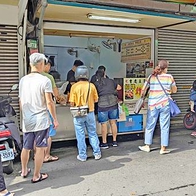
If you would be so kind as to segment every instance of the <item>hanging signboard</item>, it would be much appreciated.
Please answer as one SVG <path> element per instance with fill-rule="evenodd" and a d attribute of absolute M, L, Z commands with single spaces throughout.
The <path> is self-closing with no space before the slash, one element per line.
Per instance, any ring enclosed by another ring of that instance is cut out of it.
<path fill-rule="evenodd" d="M 38 52 L 38 41 L 35 39 L 28 39 L 27 42 L 27 47 L 29 50 L 29 54 L 32 54 Z"/>
<path fill-rule="evenodd" d="M 151 58 L 151 38 L 143 38 L 145 39 L 141 39 L 134 41 L 123 43 L 122 44 L 121 61 L 122 62 L 126 63 L 127 62 L 146 60 L 150 60 Z"/>

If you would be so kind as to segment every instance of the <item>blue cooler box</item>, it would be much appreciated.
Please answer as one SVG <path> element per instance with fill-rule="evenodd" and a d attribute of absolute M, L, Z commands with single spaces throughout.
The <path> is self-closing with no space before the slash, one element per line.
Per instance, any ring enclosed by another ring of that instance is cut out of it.
<path fill-rule="evenodd" d="M 143 131 L 143 114 L 134 114 L 130 115 L 126 117 L 126 121 L 121 122 L 117 122 L 118 133 L 127 132 Z"/>

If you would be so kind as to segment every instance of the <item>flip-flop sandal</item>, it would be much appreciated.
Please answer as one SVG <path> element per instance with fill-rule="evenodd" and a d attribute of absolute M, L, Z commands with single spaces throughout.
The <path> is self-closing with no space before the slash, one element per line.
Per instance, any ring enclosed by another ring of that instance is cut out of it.
<path fill-rule="evenodd" d="M 0 196 L 14 196 L 16 194 L 14 193 L 8 192 L 5 194 L 0 194 Z"/>
<path fill-rule="evenodd" d="M 25 176 L 21 175 L 21 177 L 26 178 L 28 177 L 31 172 L 31 170 L 32 169 L 28 168 L 27 173 Z M 19 172 L 22 173 L 22 171 Z"/>
<path fill-rule="evenodd" d="M 191 133 L 191 137 L 192 136 L 196 137 L 196 132 L 195 131 Z"/>
<path fill-rule="evenodd" d="M 47 163 L 57 161 L 60 159 L 56 156 L 49 156 L 47 160 L 42 163 Z"/>
<path fill-rule="evenodd" d="M 32 179 L 31 178 L 31 183 L 37 183 L 42 181 L 48 178 L 48 175 L 49 174 L 44 173 L 40 173 L 40 175 L 39 179 L 35 181 Z M 44 179 L 43 176 L 43 175 L 47 175 Z"/>

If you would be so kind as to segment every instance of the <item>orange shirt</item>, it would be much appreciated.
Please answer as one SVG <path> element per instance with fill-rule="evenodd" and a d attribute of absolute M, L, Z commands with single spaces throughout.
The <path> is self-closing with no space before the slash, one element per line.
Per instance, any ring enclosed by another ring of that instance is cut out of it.
<path fill-rule="evenodd" d="M 86 100 L 88 92 L 89 84 L 89 82 L 87 81 L 80 81 L 72 85 L 70 93 L 69 102 L 75 103 L 73 104 L 76 106 L 85 106 L 86 104 Z M 94 111 L 94 103 L 97 102 L 98 102 L 98 96 L 97 91 L 94 85 L 95 84 L 90 83 L 90 88 L 88 100 L 89 111 L 92 112 Z"/>

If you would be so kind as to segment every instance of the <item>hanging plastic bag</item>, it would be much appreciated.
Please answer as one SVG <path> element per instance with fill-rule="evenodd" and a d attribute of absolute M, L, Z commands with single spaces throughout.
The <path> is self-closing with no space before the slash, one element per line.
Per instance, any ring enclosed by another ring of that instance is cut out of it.
<path fill-rule="evenodd" d="M 123 112 L 123 111 L 122 107 L 120 103 L 118 103 L 118 107 L 119 113 L 120 116 Z"/>
<path fill-rule="evenodd" d="M 122 105 L 123 112 L 124 111 L 126 116 L 129 116 L 129 112 L 128 108 L 124 102 Z"/>
<path fill-rule="evenodd" d="M 122 104 L 118 103 L 119 117 L 117 120 L 117 122 L 127 121 L 126 120 L 126 115 L 124 111 L 123 112 Z"/>

